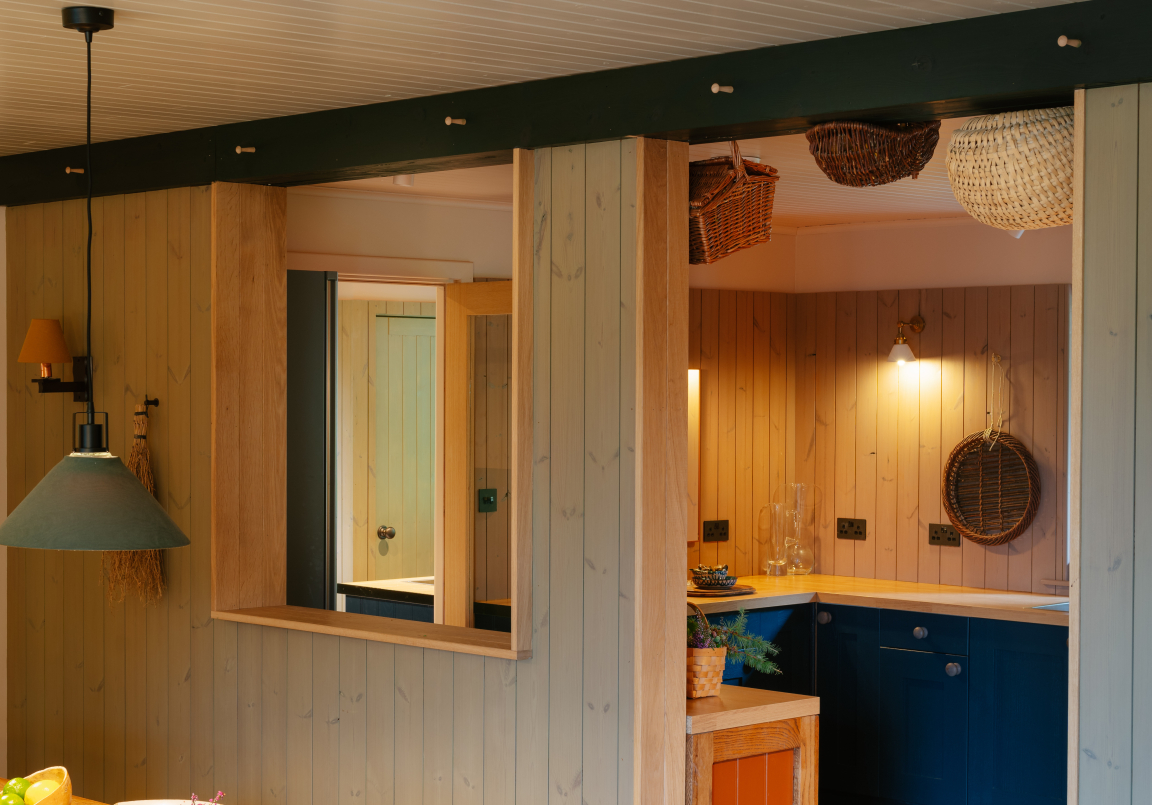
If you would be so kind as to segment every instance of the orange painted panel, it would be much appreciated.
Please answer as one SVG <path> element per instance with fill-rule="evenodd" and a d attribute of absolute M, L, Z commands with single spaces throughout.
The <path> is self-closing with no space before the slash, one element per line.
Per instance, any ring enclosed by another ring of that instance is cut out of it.
<path fill-rule="evenodd" d="M 795 754 L 793 750 L 776 752 L 766 755 L 766 805 L 792 805 L 794 796 Z"/>
<path fill-rule="evenodd" d="M 713 764 L 712 789 L 712 805 L 737 805 L 737 759 Z"/>
<path fill-rule="evenodd" d="M 737 805 L 766 805 L 767 801 L 766 778 L 766 763 L 767 755 L 762 754 L 750 757 L 737 759 Z"/>

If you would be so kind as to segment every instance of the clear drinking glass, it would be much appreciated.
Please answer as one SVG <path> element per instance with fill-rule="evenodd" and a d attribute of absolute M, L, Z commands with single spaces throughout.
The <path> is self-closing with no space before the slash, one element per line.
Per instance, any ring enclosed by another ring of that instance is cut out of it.
<path fill-rule="evenodd" d="M 780 503 L 769 503 L 761 508 L 758 516 L 757 527 L 758 542 L 762 545 L 765 562 L 761 570 L 768 576 L 786 575 L 788 557 L 786 539 L 787 539 L 786 512 Z"/>

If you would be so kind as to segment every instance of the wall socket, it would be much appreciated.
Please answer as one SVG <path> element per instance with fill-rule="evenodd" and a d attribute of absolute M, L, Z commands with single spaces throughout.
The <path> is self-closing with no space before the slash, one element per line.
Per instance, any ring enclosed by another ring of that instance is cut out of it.
<path fill-rule="evenodd" d="M 959 547 L 961 543 L 959 534 L 953 526 L 949 524 L 943 524 L 931 523 L 929 526 L 929 534 L 928 541 L 930 545 L 935 545 L 953 547 Z"/>
<path fill-rule="evenodd" d="M 729 537 L 729 520 L 713 520 L 711 521 L 703 521 L 702 528 L 704 542 L 715 542 L 728 541 Z"/>
<path fill-rule="evenodd" d="M 866 540 L 867 531 L 866 526 L 866 519 L 841 518 L 837 518 L 837 538 L 841 539 L 862 540 Z"/>

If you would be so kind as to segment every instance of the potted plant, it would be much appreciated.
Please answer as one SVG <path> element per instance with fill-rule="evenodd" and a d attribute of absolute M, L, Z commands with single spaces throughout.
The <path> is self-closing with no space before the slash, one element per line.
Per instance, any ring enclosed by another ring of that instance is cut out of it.
<path fill-rule="evenodd" d="M 779 649 L 764 638 L 747 633 L 747 615 L 741 608 L 736 618 L 727 623 L 710 624 L 700 608 L 689 602 L 696 614 L 687 621 L 687 698 L 698 698 L 718 695 L 728 654 L 757 671 L 767 674 L 780 674 L 778 666 L 767 657 L 779 654 Z"/>

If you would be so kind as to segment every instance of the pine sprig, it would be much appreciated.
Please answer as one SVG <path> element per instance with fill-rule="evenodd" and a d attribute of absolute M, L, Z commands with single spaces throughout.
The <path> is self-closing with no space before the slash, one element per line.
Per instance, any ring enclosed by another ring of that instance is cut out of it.
<path fill-rule="evenodd" d="M 779 655 L 779 649 L 764 638 L 747 633 L 747 613 L 741 608 L 736 617 L 726 624 L 708 624 L 698 615 L 689 618 L 687 626 L 687 645 L 691 648 L 727 648 L 729 657 L 734 660 L 738 660 L 757 671 L 766 674 L 777 674 L 781 673 L 777 664 L 767 658 Z"/>

